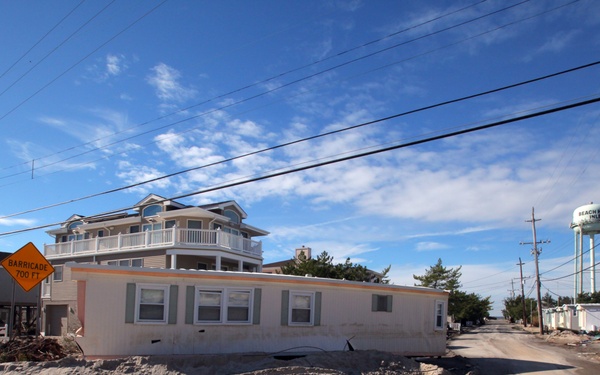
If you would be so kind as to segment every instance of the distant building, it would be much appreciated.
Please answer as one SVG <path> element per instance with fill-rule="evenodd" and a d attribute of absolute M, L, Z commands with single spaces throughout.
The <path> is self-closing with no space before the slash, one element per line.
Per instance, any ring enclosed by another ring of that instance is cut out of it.
<path fill-rule="evenodd" d="M 295 255 L 293 259 L 291 259 L 264 264 L 262 268 L 263 273 L 277 274 L 281 273 L 281 268 L 297 261 L 302 255 L 307 259 L 312 259 L 312 249 L 309 247 L 302 246 L 299 248 L 295 249 Z M 367 270 L 369 277 L 369 282 L 378 283 L 382 282 L 383 276 L 381 273 L 371 270 Z"/>
<path fill-rule="evenodd" d="M 545 325 L 550 329 L 557 330 L 569 330 L 577 332 L 581 331 L 590 332 L 596 332 L 600 331 L 600 303 L 583 303 L 581 304 L 568 304 L 543 310 L 543 314 Z"/>

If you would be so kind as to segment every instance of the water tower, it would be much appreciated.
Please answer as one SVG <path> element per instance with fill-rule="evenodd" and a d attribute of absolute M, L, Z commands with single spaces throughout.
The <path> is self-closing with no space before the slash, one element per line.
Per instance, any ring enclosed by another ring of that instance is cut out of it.
<path fill-rule="evenodd" d="M 595 204 L 591 203 L 586 205 L 578 207 L 574 212 L 571 227 L 574 231 L 575 239 L 574 282 L 574 289 L 575 293 L 574 297 L 583 292 L 584 248 L 584 236 L 589 236 L 590 282 L 590 292 L 596 292 L 595 277 L 595 253 L 594 236 L 600 233 L 600 204 Z"/>

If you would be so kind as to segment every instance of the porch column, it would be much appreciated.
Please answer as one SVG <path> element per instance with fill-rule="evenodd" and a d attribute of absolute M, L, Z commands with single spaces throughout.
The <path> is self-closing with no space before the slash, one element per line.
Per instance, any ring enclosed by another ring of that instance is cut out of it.
<path fill-rule="evenodd" d="M 239 260 L 238 263 L 238 271 L 243 272 L 243 260 Z"/>
<path fill-rule="evenodd" d="M 218 271 L 222 270 L 221 269 L 221 256 L 216 256 L 215 263 L 215 269 Z"/>
<path fill-rule="evenodd" d="M 171 269 L 177 269 L 177 254 L 171 254 Z"/>

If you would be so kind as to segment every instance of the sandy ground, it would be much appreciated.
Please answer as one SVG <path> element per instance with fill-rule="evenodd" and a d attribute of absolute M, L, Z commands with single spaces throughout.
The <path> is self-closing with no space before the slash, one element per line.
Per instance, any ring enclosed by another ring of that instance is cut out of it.
<path fill-rule="evenodd" d="M 0 363 L 0 373 L 4 375 L 21 374 L 63 375 L 78 374 L 88 375 L 95 374 L 149 374 L 153 375 L 190 374 L 240 374 L 255 375 L 278 374 L 368 374 L 376 375 L 409 374 L 449 375 L 454 374 L 479 374 L 478 370 L 468 358 L 457 356 L 449 349 L 447 355 L 441 358 L 426 358 L 414 359 L 377 351 L 315 352 L 294 358 L 290 353 L 279 353 L 279 355 L 252 354 L 169 356 L 141 356 L 113 359 L 87 359 L 75 352 L 60 360 L 43 362 L 16 362 Z M 600 340 L 566 331 L 555 331 L 548 335 L 540 336 L 536 335 L 536 339 L 546 341 L 551 345 L 568 348 L 572 355 L 600 364 Z M 534 334 L 534 328 L 525 329 Z"/>
<path fill-rule="evenodd" d="M 153 375 L 196 374 L 246 374 L 251 375 L 284 374 L 368 374 L 376 375 L 411 374 L 447 375 L 451 373 L 435 365 L 420 363 L 410 358 L 376 351 L 350 351 L 345 352 L 320 352 L 308 354 L 303 357 L 292 359 L 278 359 L 270 355 L 222 355 L 129 357 L 120 359 L 110 359 L 88 360 L 75 356 L 69 356 L 58 361 L 38 362 L 13 362 L 0 364 L 0 369 L 3 375 L 24 374 L 58 375 L 77 374 L 149 374 Z"/>

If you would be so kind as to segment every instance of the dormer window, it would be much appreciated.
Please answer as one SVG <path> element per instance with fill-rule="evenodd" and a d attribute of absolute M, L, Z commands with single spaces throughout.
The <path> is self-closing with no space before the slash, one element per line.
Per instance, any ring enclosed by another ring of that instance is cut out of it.
<path fill-rule="evenodd" d="M 228 217 L 233 223 L 240 223 L 240 217 L 235 211 L 229 210 L 225 210 L 224 212 L 224 216 Z"/>
<path fill-rule="evenodd" d="M 71 230 L 72 230 L 82 225 L 83 224 L 82 221 L 76 221 L 74 222 L 70 224 L 69 223 L 68 229 Z"/>
<path fill-rule="evenodd" d="M 155 216 L 160 212 L 162 212 L 162 206 L 160 205 L 152 205 L 145 207 L 142 212 L 142 217 L 146 217 Z"/>

